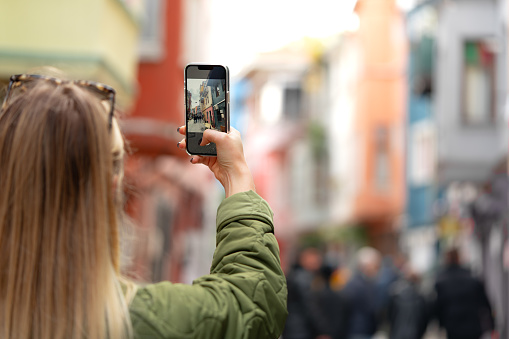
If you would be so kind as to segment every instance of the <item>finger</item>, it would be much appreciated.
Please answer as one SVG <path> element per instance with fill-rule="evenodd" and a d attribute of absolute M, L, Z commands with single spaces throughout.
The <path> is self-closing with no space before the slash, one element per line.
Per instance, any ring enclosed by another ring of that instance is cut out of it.
<path fill-rule="evenodd" d="M 203 157 L 201 156 L 196 155 L 194 156 L 190 159 L 190 162 L 193 164 L 203 163 Z"/>
<path fill-rule="evenodd" d="M 228 134 L 234 135 L 239 137 L 239 139 L 241 135 L 240 132 L 233 127 L 230 127 L 230 130 Z"/>
<path fill-rule="evenodd" d="M 181 126 L 177 128 L 177 133 L 178 131 L 181 135 L 185 135 L 186 131 L 186 126 L 184 125 L 182 126 Z"/>
<path fill-rule="evenodd" d="M 229 137 L 227 133 L 222 132 L 212 129 L 208 129 L 204 131 L 202 139 L 201 145 L 205 145 L 211 142 L 218 144 L 219 142 L 225 138 Z M 234 134 L 232 135 L 238 134 L 238 131 L 232 128 L 229 134 Z"/>
<path fill-rule="evenodd" d="M 240 135 L 240 132 L 233 127 L 230 127 L 230 129 L 228 133 L 217 131 L 219 130 L 211 129 L 206 129 L 203 133 L 209 135 L 209 140 L 213 141 L 212 140 L 212 138 L 219 138 L 224 137 L 225 134 L 236 134 Z"/>
<path fill-rule="evenodd" d="M 186 147 L 186 140 L 184 137 L 182 140 L 177 143 L 177 147 L 181 149 L 184 149 L 185 151 Z"/>

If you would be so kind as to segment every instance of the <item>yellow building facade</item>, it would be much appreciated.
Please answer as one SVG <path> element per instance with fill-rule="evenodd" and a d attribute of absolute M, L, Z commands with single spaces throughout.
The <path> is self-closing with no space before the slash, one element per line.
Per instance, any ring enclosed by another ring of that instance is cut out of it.
<path fill-rule="evenodd" d="M 128 111 L 134 100 L 137 78 L 139 19 L 138 2 L 122 0 L 75 0 L 71 1 L 59 0 L 17 0 L 15 1 L 0 1 L 0 55 L 0 80 L 7 81 L 10 74 L 33 72 L 45 67 L 56 67 L 71 79 L 82 79 L 100 81 L 117 89 L 119 107 Z"/>

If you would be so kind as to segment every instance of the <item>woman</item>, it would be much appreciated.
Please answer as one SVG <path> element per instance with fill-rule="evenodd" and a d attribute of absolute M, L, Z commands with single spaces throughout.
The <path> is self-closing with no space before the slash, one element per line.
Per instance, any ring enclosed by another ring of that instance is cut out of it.
<path fill-rule="evenodd" d="M 140 287 L 122 279 L 119 270 L 119 246 L 118 225 L 119 195 L 122 179 L 123 142 L 114 114 L 114 90 L 104 85 L 87 82 L 73 82 L 35 75 L 12 76 L 0 114 L 0 337 L 6 339 L 43 338 L 277 338 L 282 331 L 286 315 L 286 283 L 280 267 L 278 246 L 273 233 L 272 213 L 267 203 L 255 193 L 252 177 L 244 159 L 240 134 L 234 130 L 228 134 L 209 130 L 205 132 L 202 143 L 216 142 L 218 157 L 193 157 L 191 163 L 207 165 L 225 188 L 226 197 L 217 210 L 217 246 L 212 263 L 211 274 L 197 279 L 192 286 L 166 282 Z M 185 150 L 185 139 L 177 145 Z M 180 127 L 179 132 L 184 136 L 186 128 Z"/>

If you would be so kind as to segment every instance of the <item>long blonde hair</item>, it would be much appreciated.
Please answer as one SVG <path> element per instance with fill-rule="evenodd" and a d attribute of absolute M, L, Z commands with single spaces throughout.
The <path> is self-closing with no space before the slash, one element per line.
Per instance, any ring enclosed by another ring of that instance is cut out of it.
<path fill-rule="evenodd" d="M 0 337 L 5 339 L 124 338 L 132 336 L 128 310 L 120 281 L 119 262 L 118 206 L 114 178 L 121 174 L 118 125 L 114 124 L 112 131 L 108 131 L 107 114 L 99 100 L 86 90 L 74 84 L 55 84 L 40 81 L 34 83 L 25 94 L 13 98 L 0 112 Z"/>

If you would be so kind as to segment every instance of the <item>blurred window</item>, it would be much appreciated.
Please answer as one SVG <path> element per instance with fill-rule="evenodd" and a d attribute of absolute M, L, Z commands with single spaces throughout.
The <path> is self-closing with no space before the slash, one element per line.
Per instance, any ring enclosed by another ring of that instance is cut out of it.
<path fill-rule="evenodd" d="M 410 45 L 409 56 L 409 69 L 411 94 L 422 99 L 430 99 L 433 95 L 434 72 L 436 56 L 436 42 L 438 23 L 438 11 L 437 6 L 431 5 L 427 6 L 422 6 L 409 13 L 407 17 L 407 32 Z"/>
<path fill-rule="evenodd" d="M 315 157 L 314 176 L 315 185 L 314 198 L 315 204 L 319 206 L 327 204 L 329 195 L 330 186 L 329 175 L 328 171 L 329 165 L 328 158 L 326 153 L 323 153 Z"/>
<path fill-rule="evenodd" d="M 432 185 L 435 175 L 436 160 L 435 151 L 435 144 L 436 138 L 432 123 L 428 120 L 424 120 L 413 124 L 410 128 L 410 161 L 409 176 L 410 182 L 414 185 Z"/>
<path fill-rule="evenodd" d="M 283 111 L 283 102 L 284 92 L 283 88 L 278 82 L 268 81 L 262 88 L 260 94 L 260 107 L 259 111 L 261 120 L 265 123 L 272 124 L 276 123 L 279 121 Z"/>
<path fill-rule="evenodd" d="M 493 124 L 495 120 L 495 65 L 496 59 L 493 44 L 487 39 L 482 40 L 473 40 L 465 42 L 463 48 L 463 77 L 462 116 L 463 120 L 466 124 L 477 125 Z"/>
<path fill-rule="evenodd" d="M 142 25 L 139 46 L 139 53 L 141 61 L 151 61 L 155 62 L 161 60 L 164 55 L 164 37 L 163 35 L 165 23 L 164 8 L 165 1 L 161 0 L 144 0 L 144 9 L 142 19 Z"/>
<path fill-rule="evenodd" d="M 302 92 L 300 87 L 287 87 L 284 91 L 284 104 L 283 109 L 287 118 L 291 120 L 296 120 L 300 118 L 301 114 L 301 108 Z"/>
<path fill-rule="evenodd" d="M 432 36 L 426 35 L 422 35 L 418 40 L 411 43 L 410 51 L 412 60 L 411 67 L 412 82 L 411 84 L 413 92 L 416 95 L 424 97 L 431 97 L 433 94 L 433 74 L 434 62 L 433 64 L 434 56 L 434 48 L 435 40 Z"/>
<path fill-rule="evenodd" d="M 389 132 L 387 126 L 378 126 L 375 132 L 375 186 L 376 190 L 381 191 L 387 191 L 389 187 L 390 176 L 389 167 Z"/>

